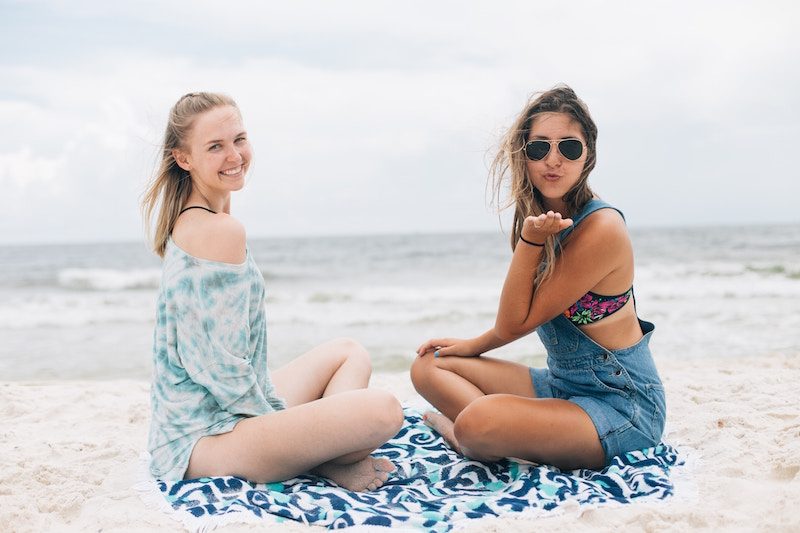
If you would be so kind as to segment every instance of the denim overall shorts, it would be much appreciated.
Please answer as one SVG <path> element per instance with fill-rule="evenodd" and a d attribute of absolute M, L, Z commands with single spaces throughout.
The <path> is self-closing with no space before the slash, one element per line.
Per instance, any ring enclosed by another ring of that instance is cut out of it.
<path fill-rule="evenodd" d="M 562 314 L 536 329 L 548 352 L 547 369 L 530 369 L 536 395 L 540 398 L 557 398 L 571 401 L 585 410 L 594 424 L 605 453 L 606 465 L 615 456 L 631 451 L 655 446 L 661 439 L 665 422 L 665 394 L 648 346 L 654 327 L 652 323 L 639 320 L 644 336 L 633 346 L 619 350 L 607 350 L 593 341 Z"/>
<path fill-rule="evenodd" d="M 631 451 L 655 446 L 660 440 L 664 429 L 666 409 L 664 389 L 656 369 L 649 347 L 649 342 L 655 327 L 651 322 L 639 320 L 643 336 L 635 345 L 619 350 L 608 350 L 592 340 L 563 314 L 537 328 L 537 332 L 547 351 L 547 369 L 530 369 L 535 392 L 538 398 L 556 398 L 570 401 L 578 405 L 589 415 L 596 429 L 605 453 L 606 465 L 615 456 Z M 597 199 L 589 202 L 573 219 L 573 225 L 558 236 L 560 241 L 589 214 L 599 209 L 614 207 Z"/>

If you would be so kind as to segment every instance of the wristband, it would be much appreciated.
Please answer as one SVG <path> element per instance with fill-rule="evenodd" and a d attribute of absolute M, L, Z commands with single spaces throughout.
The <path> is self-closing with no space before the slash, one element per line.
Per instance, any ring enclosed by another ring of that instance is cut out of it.
<path fill-rule="evenodd" d="M 520 234 L 519 237 L 520 240 L 529 245 L 537 247 L 544 247 L 545 243 L 537 243 L 530 241 L 526 239 Z"/>

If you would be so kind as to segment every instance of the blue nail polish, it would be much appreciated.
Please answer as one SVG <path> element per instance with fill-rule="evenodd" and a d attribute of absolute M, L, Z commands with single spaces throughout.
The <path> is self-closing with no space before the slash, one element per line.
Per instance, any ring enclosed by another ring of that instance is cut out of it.
<path fill-rule="evenodd" d="M 434 353 L 434 357 L 438 358 L 439 356 L 439 352 L 437 349 Z"/>

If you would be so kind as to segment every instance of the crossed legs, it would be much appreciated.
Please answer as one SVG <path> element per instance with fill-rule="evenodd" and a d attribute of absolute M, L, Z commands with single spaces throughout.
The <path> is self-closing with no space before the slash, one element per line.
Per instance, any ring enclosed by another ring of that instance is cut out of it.
<path fill-rule="evenodd" d="M 272 379 L 278 394 L 286 400 L 288 409 L 240 421 L 231 432 L 200 439 L 194 448 L 186 474 L 187 478 L 207 476 L 236 475 L 258 482 L 280 481 L 311 471 L 328 478 L 351 490 L 373 490 L 382 484 L 395 467 L 388 459 L 371 457 L 370 453 L 396 434 L 402 424 L 403 417 L 401 405 L 390 393 L 375 389 L 367 389 L 371 368 L 368 354 L 360 344 L 348 339 L 338 339 L 320 345 L 273 372 Z"/>
<path fill-rule="evenodd" d="M 528 367 L 516 363 L 485 357 L 448 357 L 434 358 L 431 352 L 416 359 L 411 370 L 411 378 L 417 391 L 442 413 L 426 413 L 426 421 L 435 429 L 459 452 L 477 460 L 494 461 L 504 457 L 514 457 L 568 469 L 583 467 L 598 468 L 605 464 L 604 452 L 594 425 L 585 411 L 572 402 L 549 398 L 537 398 L 531 381 Z"/>

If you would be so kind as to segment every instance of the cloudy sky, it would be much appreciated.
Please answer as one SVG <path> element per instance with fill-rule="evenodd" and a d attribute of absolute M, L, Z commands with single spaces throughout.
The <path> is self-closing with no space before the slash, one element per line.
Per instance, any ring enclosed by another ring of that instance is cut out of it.
<path fill-rule="evenodd" d="M 598 163 L 591 180 L 597 193 L 624 209 L 631 227 L 800 223 L 800 173 L 796 159 L 800 85 L 800 8 L 796 2 L 678 1 L 665 2 L 411 1 L 183 1 L 179 2 L 31 1 L 0 0 L 0 179 L 5 204 L 0 216 L 0 243 L 135 240 L 143 235 L 138 199 L 153 168 L 168 109 L 182 93 L 197 90 L 225 91 L 239 102 L 257 156 L 246 189 L 234 196 L 232 214 L 244 221 L 251 236 L 269 236 L 498 230 L 498 218 L 486 202 L 487 163 L 500 135 L 531 94 L 565 81 L 587 102 L 600 129 Z"/>

